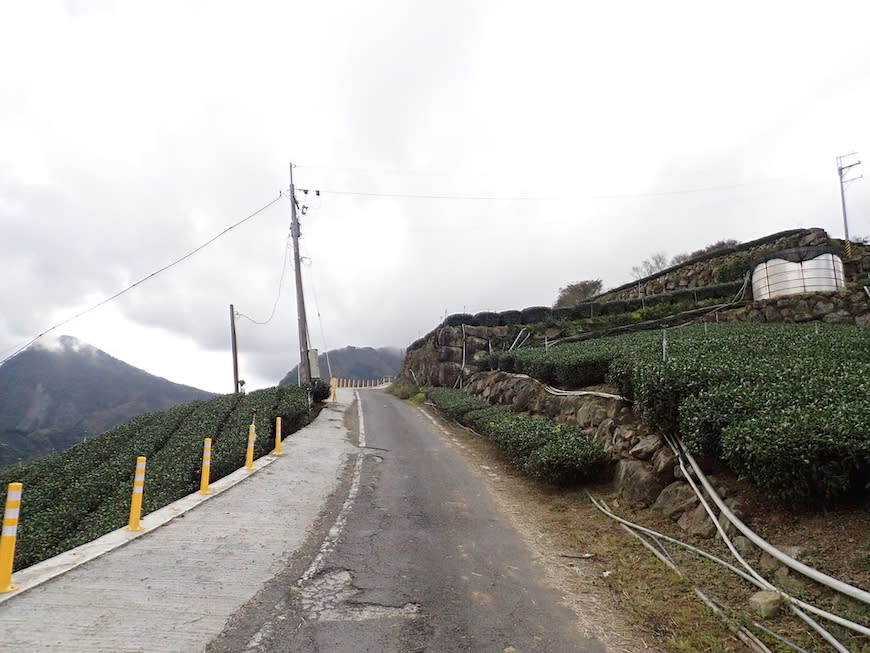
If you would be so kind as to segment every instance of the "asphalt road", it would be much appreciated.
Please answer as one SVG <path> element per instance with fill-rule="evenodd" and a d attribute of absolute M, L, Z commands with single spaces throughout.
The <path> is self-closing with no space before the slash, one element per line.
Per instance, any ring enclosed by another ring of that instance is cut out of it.
<path fill-rule="evenodd" d="M 346 480 L 307 542 L 284 571 L 231 619 L 223 634 L 208 647 L 212 653 L 245 651 L 282 652 L 441 652 L 464 651 L 505 653 L 604 651 L 602 645 L 579 634 L 574 613 L 560 604 L 558 593 L 540 584 L 542 575 L 510 522 L 494 506 L 479 475 L 486 471 L 472 468 L 449 438 L 417 409 L 377 390 L 360 391 L 364 425 L 358 453 L 349 459 Z M 346 415 L 358 435 L 359 407 L 354 403 Z"/>

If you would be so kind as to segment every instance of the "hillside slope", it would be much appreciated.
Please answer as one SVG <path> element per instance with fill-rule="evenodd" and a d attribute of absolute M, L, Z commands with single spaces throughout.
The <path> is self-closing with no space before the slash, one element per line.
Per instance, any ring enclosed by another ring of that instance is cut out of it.
<path fill-rule="evenodd" d="M 64 450 L 83 439 L 94 436 L 143 413 L 167 409 L 178 404 L 213 397 L 211 393 L 168 381 L 127 364 L 98 349 L 69 336 L 60 336 L 56 348 L 31 347 L 0 367 L 0 466 L 34 458 Z"/>
<path fill-rule="evenodd" d="M 221 395 L 208 401 L 196 401 L 176 406 L 167 411 L 146 414 L 57 454 L 0 468 L 0 488 L 13 481 L 24 485 L 15 569 L 20 569 L 94 539 L 125 524 L 129 513 L 130 491 L 137 456 L 147 456 L 147 479 L 143 502 L 143 514 L 147 514 L 194 491 L 199 487 L 203 438 L 212 437 L 211 480 L 215 481 L 241 467 L 245 461 L 249 425 L 256 420 L 255 458 L 267 454 L 275 445 L 275 417 L 282 416 L 282 435 L 287 436 L 311 421 L 320 409 L 317 404 L 310 408 L 305 388 L 273 388 L 242 394 Z"/>
<path fill-rule="evenodd" d="M 379 348 L 347 346 L 341 349 L 333 350 L 322 354 L 318 357 L 322 378 L 328 378 L 330 367 L 333 377 L 366 380 L 374 380 L 397 375 L 402 363 L 405 353 L 403 349 L 395 347 L 383 347 Z M 279 383 L 279 386 L 296 385 L 298 376 L 298 365 L 291 369 Z M 327 354 L 329 358 L 329 367 L 327 363 Z"/>

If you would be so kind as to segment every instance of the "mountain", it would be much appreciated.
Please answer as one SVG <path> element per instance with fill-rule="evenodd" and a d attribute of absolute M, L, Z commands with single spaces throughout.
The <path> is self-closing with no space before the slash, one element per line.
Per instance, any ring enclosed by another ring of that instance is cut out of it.
<path fill-rule="evenodd" d="M 366 380 L 373 380 L 398 374 L 404 355 L 404 349 L 396 347 L 384 347 L 380 348 L 347 346 L 342 349 L 332 350 L 319 355 L 318 359 L 322 378 L 328 379 L 330 367 L 333 377 Z M 298 376 L 298 364 L 278 383 L 282 386 L 296 385 Z M 327 365 L 327 355 L 329 360 L 329 365 Z"/>
<path fill-rule="evenodd" d="M 31 459 L 63 450 L 84 439 L 99 434 L 140 414 L 167 409 L 181 403 L 213 397 L 212 393 L 173 383 L 127 364 L 94 347 L 69 336 L 61 336 L 53 346 L 33 346 L 0 366 L 0 465 Z"/>

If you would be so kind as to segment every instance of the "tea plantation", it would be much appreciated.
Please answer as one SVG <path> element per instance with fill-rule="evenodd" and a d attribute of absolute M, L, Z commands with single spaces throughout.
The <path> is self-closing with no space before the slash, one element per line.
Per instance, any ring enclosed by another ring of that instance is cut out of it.
<path fill-rule="evenodd" d="M 666 433 L 681 435 L 692 452 L 716 457 L 774 498 L 791 502 L 824 501 L 865 490 L 870 468 L 870 329 L 852 326 L 726 323 L 667 330 L 667 360 L 663 360 L 663 332 L 646 332 L 558 346 L 492 354 L 488 362 L 491 368 L 526 374 L 553 385 L 568 389 L 609 382 L 633 402 L 640 416 Z"/>
<path fill-rule="evenodd" d="M 211 481 L 215 481 L 244 465 L 249 425 L 256 409 L 257 438 L 255 448 L 255 457 L 269 453 L 273 449 L 275 417 L 282 416 L 282 434 L 287 435 L 307 424 L 317 408 L 309 410 L 306 389 L 293 386 L 272 388 L 241 395 L 225 395 L 209 401 L 198 401 L 178 406 L 168 411 L 144 415 L 61 453 L 0 469 L 0 483 L 21 482 L 24 487 L 15 569 L 24 568 L 126 525 L 136 457 L 148 457 L 143 509 L 146 514 L 197 490 L 199 486 L 203 438 L 212 437 Z"/>
<path fill-rule="evenodd" d="M 426 393 L 442 412 L 493 440 L 513 464 L 535 478 L 556 485 L 567 486 L 594 478 L 604 467 L 608 455 L 603 449 L 589 440 L 587 434 L 575 428 L 547 419 L 538 419 L 519 416 L 508 408 L 492 406 L 486 402 L 472 397 L 460 390 L 431 388 Z"/>

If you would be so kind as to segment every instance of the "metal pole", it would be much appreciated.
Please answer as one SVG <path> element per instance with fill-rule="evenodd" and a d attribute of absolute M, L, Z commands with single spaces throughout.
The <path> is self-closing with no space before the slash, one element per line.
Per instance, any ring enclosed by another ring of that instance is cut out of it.
<path fill-rule="evenodd" d="M 861 164 L 860 160 L 848 165 L 842 165 L 847 158 L 857 155 L 857 151 L 849 154 L 837 157 L 837 164 L 840 187 L 841 204 L 844 226 L 844 248 L 847 260 L 852 258 L 852 248 L 848 228 L 846 203 L 845 202 L 845 187 L 847 183 L 854 181 L 863 177 L 863 175 L 849 179 L 845 179 L 845 173 L 849 170 Z"/>
<path fill-rule="evenodd" d="M 234 388 L 234 393 L 239 393 L 239 376 L 238 369 L 237 346 L 237 342 L 235 322 L 235 316 L 234 305 L 230 304 L 230 314 L 231 336 L 233 364 Z"/>
<path fill-rule="evenodd" d="M 290 162 L 290 188 L 291 210 L 291 231 L 294 253 L 294 263 L 296 283 L 299 340 L 300 356 L 300 365 L 299 369 L 300 377 L 300 385 L 311 382 L 311 373 L 310 362 L 308 358 L 308 331 L 301 274 L 301 260 L 299 248 L 300 226 L 297 217 L 295 190 L 293 179 L 293 164 Z"/>
<path fill-rule="evenodd" d="M 841 207 L 844 226 L 844 238 L 846 243 L 850 242 L 847 218 L 847 213 L 845 201 L 845 195 L 844 174 L 843 176 L 844 168 L 838 163 L 838 173 L 840 182 Z"/>

